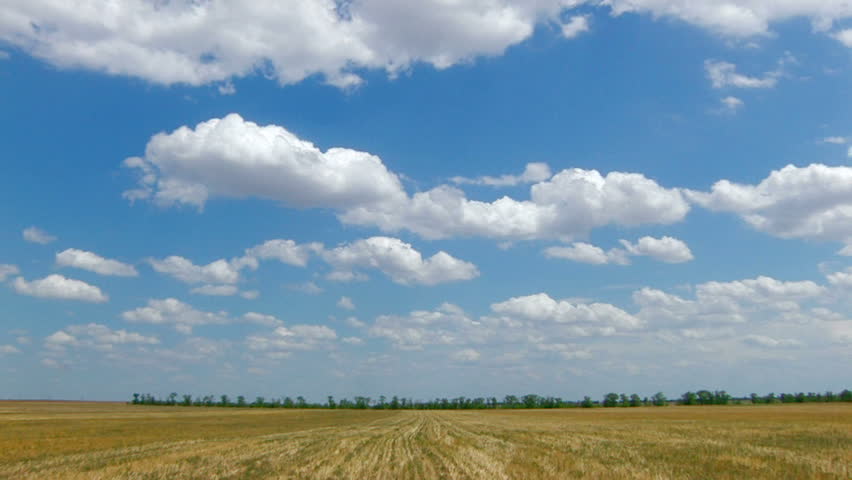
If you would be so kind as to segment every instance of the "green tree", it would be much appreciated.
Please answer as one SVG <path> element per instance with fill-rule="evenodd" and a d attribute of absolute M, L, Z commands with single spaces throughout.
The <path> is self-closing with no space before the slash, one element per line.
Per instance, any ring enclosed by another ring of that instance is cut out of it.
<path fill-rule="evenodd" d="M 592 408 L 594 405 L 592 399 L 588 396 L 584 396 L 584 398 L 582 402 L 581 403 L 581 407 L 586 408 Z"/>
<path fill-rule="evenodd" d="M 615 393 L 609 393 L 604 396 L 603 405 L 605 407 L 617 407 L 619 399 L 619 394 Z"/>
<path fill-rule="evenodd" d="M 638 407 L 642 405 L 642 401 L 640 397 L 636 394 L 635 393 L 630 396 L 629 405 L 631 407 Z"/>
<path fill-rule="evenodd" d="M 661 392 L 657 392 L 652 398 L 652 402 L 654 406 L 664 406 L 668 405 L 668 400 L 666 396 Z"/>

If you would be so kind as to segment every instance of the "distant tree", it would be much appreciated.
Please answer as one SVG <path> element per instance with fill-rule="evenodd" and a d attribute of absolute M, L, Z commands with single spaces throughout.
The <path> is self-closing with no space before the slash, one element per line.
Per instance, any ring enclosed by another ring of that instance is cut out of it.
<path fill-rule="evenodd" d="M 620 396 L 619 402 L 619 406 L 623 407 L 627 407 L 629 404 L 629 397 L 625 394 L 623 392 Z"/>
<path fill-rule="evenodd" d="M 518 399 L 515 395 L 507 395 L 504 397 L 503 406 L 505 408 L 516 408 L 520 403 Z"/>
<path fill-rule="evenodd" d="M 137 393 L 133 393 L 133 397 L 132 404 L 139 404 L 140 402 L 139 398 L 141 394 Z"/>
<path fill-rule="evenodd" d="M 592 399 L 588 396 L 584 396 L 584 398 L 582 402 L 581 403 L 581 407 L 586 408 L 592 408 L 594 405 Z"/>
<path fill-rule="evenodd" d="M 389 408 L 395 410 L 399 409 L 400 407 L 400 401 L 398 396 L 394 395 L 390 403 Z"/>
<path fill-rule="evenodd" d="M 225 407 L 230 406 L 230 400 L 228 396 L 229 395 L 221 395 L 220 398 L 220 405 Z"/>
<path fill-rule="evenodd" d="M 697 399 L 697 403 L 700 405 L 713 405 L 713 394 L 707 390 L 700 390 L 696 393 Z"/>
<path fill-rule="evenodd" d="M 762 403 L 762 401 L 760 397 L 755 393 L 752 393 L 751 392 L 750 397 L 752 404 L 755 404 Z"/>
<path fill-rule="evenodd" d="M 840 393 L 839 398 L 839 400 L 845 402 L 852 402 L 852 393 L 849 389 L 845 389 Z"/>
<path fill-rule="evenodd" d="M 265 398 L 261 396 L 257 396 L 255 401 L 253 405 L 255 407 L 261 408 L 265 406 Z"/>
<path fill-rule="evenodd" d="M 333 396 L 329 395 L 327 398 L 327 407 L 331 409 L 335 409 L 337 406 L 337 405 L 334 400 Z"/>
<path fill-rule="evenodd" d="M 532 394 L 528 394 L 523 396 L 522 400 L 524 407 L 529 409 L 536 408 L 539 404 L 539 399 L 538 395 Z"/>
<path fill-rule="evenodd" d="M 682 395 L 681 400 L 682 405 L 694 405 L 698 404 L 698 396 L 695 392 L 689 391 Z"/>
<path fill-rule="evenodd" d="M 185 394 L 181 397 L 183 398 L 182 405 L 185 406 L 191 406 L 192 404 L 192 395 Z"/>
<path fill-rule="evenodd" d="M 657 392 L 652 398 L 652 402 L 654 406 L 664 406 L 668 405 L 668 400 L 665 395 L 661 392 Z"/>
<path fill-rule="evenodd" d="M 631 407 L 637 407 L 642 405 L 642 401 L 640 397 L 636 394 L 635 393 L 630 396 L 629 405 Z"/>
<path fill-rule="evenodd" d="M 604 396 L 603 405 L 605 407 L 615 407 L 618 405 L 619 397 L 618 393 L 609 393 Z"/>
<path fill-rule="evenodd" d="M 168 405 L 176 405 L 177 403 L 178 393 L 174 392 L 172 392 L 168 397 L 167 401 Z"/>
<path fill-rule="evenodd" d="M 297 408 L 306 408 L 307 404 L 306 399 L 302 396 L 297 396 L 296 400 L 296 404 Z"/>

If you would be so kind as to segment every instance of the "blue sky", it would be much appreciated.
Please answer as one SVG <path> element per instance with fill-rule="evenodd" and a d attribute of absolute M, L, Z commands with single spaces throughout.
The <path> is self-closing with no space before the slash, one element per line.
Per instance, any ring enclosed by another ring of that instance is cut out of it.
<path fill-rule="evenodd" d="M 106 10 L 86 1 L 73 10 L 56 0 L 29 0 L 0 6 L 0 216 L 0 398 L 125 399 L 131 392 L 296 396 L 489 396 L 532 392 L 574 399 L 613 391 L 678 394 L 696 388 L 727 389 L 733 393 L 838 390 L 848 387 L 852 329 L 852 193 L 850 88 L 852 8 L 837 0 L 686 2 L 678 0 L 422 2 L 403 12 L 386 0 L 267 2 L 124 2 Z"/>

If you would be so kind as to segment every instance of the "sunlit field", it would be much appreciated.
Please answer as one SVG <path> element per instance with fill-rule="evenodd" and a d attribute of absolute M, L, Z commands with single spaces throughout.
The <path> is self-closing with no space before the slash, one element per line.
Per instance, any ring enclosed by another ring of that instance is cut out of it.
<path fill-rule="evenodd" d="M 623 479 L 852 479 L 852 405 L 842 403 L 793 405 L 531 410 L 446 411 L 307 410 L 157 407 L 104 403 L 0 402 L 0 478 L 9 479 L 338 479 L 398 479 L 402 478 L 447 479 L 553 479 L 576 478 Z"/>

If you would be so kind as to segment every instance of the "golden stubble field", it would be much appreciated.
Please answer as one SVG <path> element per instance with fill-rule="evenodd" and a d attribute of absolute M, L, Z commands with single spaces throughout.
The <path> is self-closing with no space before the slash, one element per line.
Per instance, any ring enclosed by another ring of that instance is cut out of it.
<path fill-rule="evenodd" d="M 821 404 L 758 406 L 466 411 L 383 411 L 240 409 L 129 406 L 121 403 L 0 402 L 0 479 L 362 479 L 569 479 L 852 479 L 852 404 Z"/>

